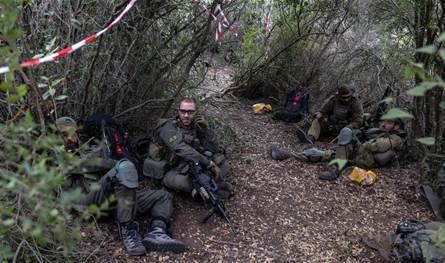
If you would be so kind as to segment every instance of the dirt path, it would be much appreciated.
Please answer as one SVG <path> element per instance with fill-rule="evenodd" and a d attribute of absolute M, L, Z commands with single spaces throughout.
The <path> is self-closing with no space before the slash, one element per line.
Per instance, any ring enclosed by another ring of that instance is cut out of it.
<path fill-rule="evenodd" d="M 332 182 L 325 182 L 317 179 L 318 174 L 326 164 L 308 164 L 293 160 L 278 162 L 268 157 L 271 144 L 277 144 L 288 149 L 301 150 L 305 147 L 296 139 L 294 126 L 271 120 L 269 115 L 254 115 L 251 111 L 249 101 L 234 101 L 230 102 L 213 102 L 207 106 L 205 114 L 232 127 L 236 134 L 245 144 L 242 154 L 231 160 L 234 173 L 230 180 L 236 188 L 235 198 L 226 204 L 232 220 L 240 233 L 234 236 L 221 218 L 213 217 L 205 226 L 198 222 L 207 212 L 207 208 L 183 196 L 176 196 L 174 218 L 172 229 L 175 237 L 187 243 L 189 250 L 181 255 L 152 252 L 142 258 L 132 258 L 125 255 L 113 226 L 109 226 L 107 232 L 112 231 L 110 238 L 102 247 L 115 262 L 383 262 L 379 255 L 362 244 L 360 239 L 363 234 L 373 235 L 393 230 L 398 222 L 404 219 L 431 220 L 433 216 L 415 191 L 421 180 L 416 167 L 376 169 L 378 180 L 374 186 L 364 188 L 350 183 L 344 177 Z M 320 147 L 328 147 L 321 142 Z"/>

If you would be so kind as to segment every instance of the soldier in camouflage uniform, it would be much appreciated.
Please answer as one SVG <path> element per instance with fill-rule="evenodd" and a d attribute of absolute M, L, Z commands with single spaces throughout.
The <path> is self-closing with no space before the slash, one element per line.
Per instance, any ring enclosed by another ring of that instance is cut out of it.
<path fill-rule="evenodd" d="M 389 262 L 402 263 L 441 263 L 445 262 L 445 247 L 441 241 L 445 224 L 438 222 L 423 223 L 416 221 L 404 221 L 398 225 L 395 233 L 388 234 L 377 239 L 372 239 L 364 238 L 363 240 L 366 245 L 376 250 Z"/>
<path fill-rule="evenodd" d="M 100 186 L 98 190 L 88 191 L 86 196 L 81 200 L 79 205 L 81 210 L 90 205 L 94 204 L 99 206 L 105 203 L 113 194 L 116 198 L 116 204 L 112 204 L 119 226 L 124 245 L 129 255 L 141 255 L 145 254 L 146 250 L 153 250 L 181 252 L 185 250 L 185 245 L 181 242 L 171 238 L 166 233 L 167 226 L 172 212 L 172 197 L 170 193 L 162 190 L 137 190 L 138 184 L 138 174 L 135 166 L 131 161 L 124 159 L 117 161 L 107 158 L 103 156 L 103 148 L 100 146 L 91 151 L 82 158 L 79 167 L 74 171 L 70 171 L 70 175 L 77 174 L 92 181 L 96 181 Z M 72 118 L 66 117 L 62 117 L 56 120 L 56 125 L 64 142 L 66 150 L 71 151 L 76 151 L 79 145 L 79 139 L 76 133 L 77 127 L 76 123 Z M 150 231 L 142 238 L 138 232 L 138 225 L 134 220 L 136 213 L 143 215 L 151 215 L 151 219 Z"/>
<path fill-rule="evenodd" d="M 319 139 L 321 133 L 330 134 L 337 134 L 343 127 L 347 127 L 351 129 L 358 129 L 361 127 L 363 120 L 363 109 L 362 105 L 358 99 L 352 95 L 352 91 L 346 86 L 340 86 L 337 91 L 336 95 L 330 96 L 322 106 L 320 111 L 315 113 L 315 117 L 306 135 L 301 129 L 297 128 L 297 135 L 302 142 L 313 144 L 317 140 Z"/>
<path fill-rule="evenodd" d="M 179 103 L 178 116 L 175 118 L 160 120 L 154 136 L 154 142 L 150 146 L 150 163 L 144 163 L 144 171 L 151 171 L 152 177 L 162 180 L 162 184 L 168 188 L 175 190 L 194 194 L 194 189 L 192 181 L 189 175 L 190 170 L 189 165 L 190 161 L 196 160 L 205 168 L 211 171 L 219 188 L 230 195 L 232 191 L 230 184 L 223 181 L 230 175 L 230 168 L 223 155 L 220 151 L 213 132 L 208 126 L 206 122 L 197 113 L 197 105 L 195 101 L 191 99 L 184 99 Z M 155 167 L 162 167 L 161 172 Z M 150 172 L 146 173 L 150 177 Z M 162 163 L 157 166 L 156 163 Z"/>
<path fill-rule="evenodd" d="M 339 136 L 337 145 L 331 150 L 322 151 L 315 148 L 307 149 L 301 153 L 287 153 L 275 147 L 272 148 L 272 158 L 276 160 L 282 160 L 291 157 L 304 161 L 328 161 L 335 158 L 348 160 L 352 164 L 364 168 L 385 166 L 396 158 L 396 152 L 400 151 L 403 145 L 404 132 L 402 128 L 403 124 L 400 119 L 394 120 L 384 120 L 380 128 L 367 130 L 363 137 L 365 138 L 363 143 L 359 141 L 357 137 L 352 130 L 346 127 L 341 130 Z M 328 169 L 320 174 L 319 178 L 326 180 L 333 180 L 337 178 L 340 172 L 336 165 L 330 165 Z"/>

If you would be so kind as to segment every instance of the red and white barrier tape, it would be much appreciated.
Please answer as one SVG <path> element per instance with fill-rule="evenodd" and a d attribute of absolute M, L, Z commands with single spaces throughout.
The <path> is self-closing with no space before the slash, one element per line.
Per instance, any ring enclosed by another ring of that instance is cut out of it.
<path fill-rule="evenodd" d="M 129 0 L 129 2 L 123 11 L 119 15 L 118 17 L 102 30 L 82 40 L 77 43 L 58 52 L 53 54 L 48 55 L 42 58 L 28 60 L 20 64 L 21 67 L 24 68 L 44 63 L 50 62 L 65 56 L 90 43 L 109 30 L 117 23 L 121 20 L 124 15 L 133 7 L 137 0 Z M 5 67 L 0 67 L 0 74 L 6 73 L 10 70 L 8 66 L 3 66 Z"/>
<path fill-rule="evenodd" d="M 194 0 L 194 2 L 207 12 L 213 19 L 216 23 L 215 41 L 216 40 L 220 42 L 222 41 L 222 36 L 223 32 L 222 27 L 228 28 L 235 36 L 236 37 L 238 37 L 238 30 L 234 26 L 230 24 L 220 4 L 218 4 L 215 8 L 214 13 L 211 13 L 208 9 L 204 2 L 201 0 Z M 232 1 L 228 0 L 224 0 L 224 4 L 228 4 Z"/>
<path fill-rule="evenodd" d="M 216 15 L 219 16 L 221 16 L 222 24 L 224 27 L 229 28 L 229 30 L 236 36 L 234 37 L 238 37 L 238 32 L 236 28 L 230 24 L 223 10 L 220 5 L 221 4 L 218 4 L 215 9 L 215 12 L 220 12 Z"/>

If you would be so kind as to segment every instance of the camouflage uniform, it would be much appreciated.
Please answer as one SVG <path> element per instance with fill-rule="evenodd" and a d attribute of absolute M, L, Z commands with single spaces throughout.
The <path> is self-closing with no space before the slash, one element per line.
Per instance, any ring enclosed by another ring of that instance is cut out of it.
<path fill-rule="evenodd" d="M 383 236 L 377 240 L 371 240 L 363 239 L 365 243 L 370 247 L 377 250 L 387 261 L 405 263 L 418 263 L 422 262 L 429 263 L 434 263 L 445 262 L 445 250 L 438 237 L 445 226 L 445 224 L 438 222 L 422 223 L 415 221 L 407 221 L 399 224 L 395 233 L 393 233 Z"/>
<path fill-rule="evenodd" d="M 403 131 L 394 131 L 388 132 L 380 129 L 372 131 L 372 138 L 370 138 L 363 143 L 351 140 L 351 142 L 344 145 L 339 144 L 335 146 L 335 150 L 322 150 L 315 148 L 306 149 L 302 152 L 294 153 L 287 153 L 274 147 L 272 157 L 274 160 L 283 160 L 291 157 L 304 162 L 310 162 L 329 161 L 336 158 L 339 159 L 343 159 L 347 160 L 353 164 L 365 168 L 374 167 L 382 165 L 375 161 L 380 154 L 385 154 L 390 153 L 390 151 L 396 152 L 401 150 L 404 141 L 403 136 L 404 135 Z M 445 182 L 445 168 L 444 170 L 443 182 Z"/>
<path fill-rule="evenodd" d="M 80 202 L 81 209 L 92 204 L 100 206 L 114 194 L 117 200 L 115 206 L 113 204 L 112 209 L 116 214 L 117 219 L 119 223 L 123 223 L 133 221 L 136 213 L 141 214 L 151 213 L 152 221 L 152 227 L 157 226 L 165 229 L 172 212 L 172 197 L 170 193 L 162 190 L 137 190 L 138 184 L 138 174 L 135 165 L 128 160 L 124 159 L 117 161 L 101 157 L 101 149 L 97 148 L 89 153 L 81 160 L 78 170 L 70 174 L 78 174 L 82 173 L 81 177 L 74 175 L 74 179 L 87 190 L 87 195 Z M 100 185 L 99 190 L 89 191 L 87 183 L 96 182 Z"/>
<path fill-rule="evenodd" d="M 363 119 L 363 110 L 362 105 L 359 100 L 355 97 L 351 97 L 351 100 L 347 104 L 343 104 L 339 99 L 337 95 L 332 95 L 334 96 L 329 97 L 322 107 L 320 112 L 322 115 L 322 119 L 314 119 L 307 133 L 308 135 L 313 137 L 316 141 L 319 138 L 321 133 L 332 132 L 338 133 L 345 125 L 350 124 L 352 125 L 351 129 L 358 129 L 362 125 Z"/>
<path fill-rule="evenodd" d="M 353 164 L 365 168 L 375 167 L 385 165 L 381 163 L 378 163 L 379 155 L 391 154 L 391 151 L 395 153 L 401 150 L 404 142 L 403 137 L 404 134 L 403 131 L 392 131 L 388 132 L 383 130 L 378 130 L 380 131 L 374 133 L 371 138 L 367 140 L 363 143 L 357 141 L 353 144 L 342 145 L 338 145 L 336 149 L 335 158 L 340 159 L 345 159 L 351 162 Z"/>
<path fill-rule="evenodd" d="M 168 170 L 165 175 L 161 174 L 157 179 L 161 179 L 163 184 L 168 188 L 184 192 L 191 192 L 193 188 L 191 179 L 189 175 L 189 161 L 196 160 L 206 168 L 212 161 L 221 169 L 220 178 L 216 178 L 217 183 L 225 179 L 230 173 L 230 168 L 225 159 L 223 154 L 219 153 L 219 148 L 215 138 L 215 134 L 207 127 L 203 127 L 194 123 L 189 127 L 184 126 L 177 118 L 161 120 L 156 130 L 154 146 L 150 150 L 150 158 L 155 161 L 160 161 L 162 160 L 166 162 L 165 166 Z"/>

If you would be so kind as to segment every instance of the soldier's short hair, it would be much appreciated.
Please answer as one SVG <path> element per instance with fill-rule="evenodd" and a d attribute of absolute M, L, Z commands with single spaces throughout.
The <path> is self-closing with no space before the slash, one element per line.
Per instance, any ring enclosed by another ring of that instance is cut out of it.
<path fill-rule="evenodd" d="M 191 98 L 184 98 L 179 102 L 178 106 L 178 110 L 180 106 L 183 102 L 188 103 L 193 103 L 195 106 L 196 110 L 198 110 L 198 104 L 195 99 Z"/>

